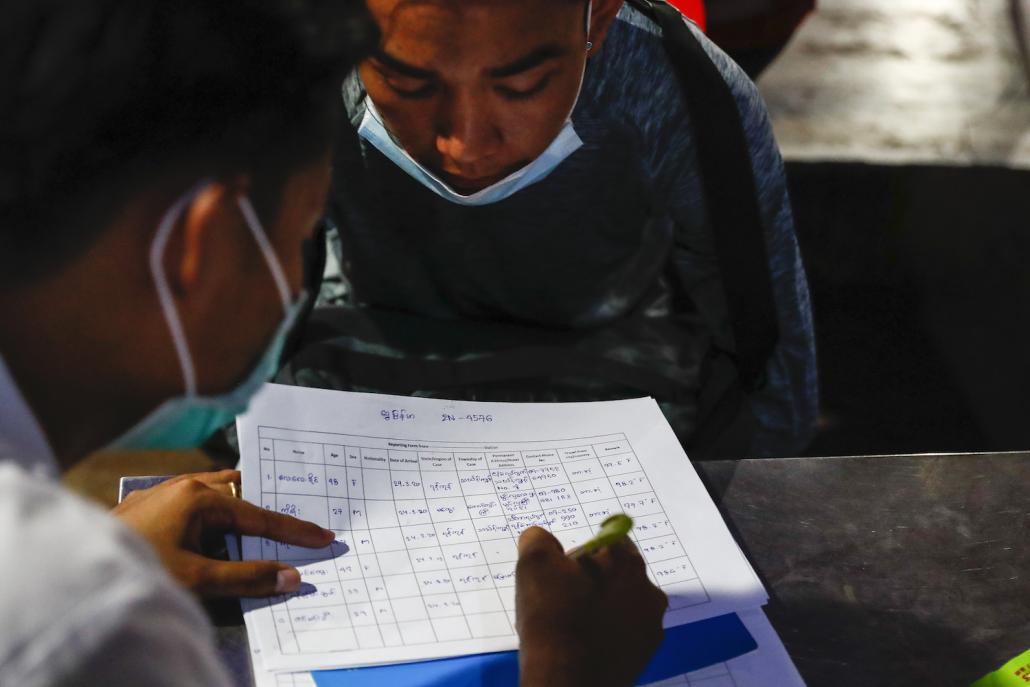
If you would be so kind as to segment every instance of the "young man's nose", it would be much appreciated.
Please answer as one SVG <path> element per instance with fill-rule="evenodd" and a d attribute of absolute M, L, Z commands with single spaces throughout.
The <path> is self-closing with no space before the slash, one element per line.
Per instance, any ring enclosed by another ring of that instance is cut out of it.
<path fill-rule="evenodd" d="M 474 165 L 495 155 L 501 142 L 500 133 L 485 110 L 471 97 L 457 97 L 449 104 L 441 120 L 436 142 L 438 152 L 446 158 L 460 165 Z M 482 170 L 475 173 L 487 173 L 491 170 Z"/>

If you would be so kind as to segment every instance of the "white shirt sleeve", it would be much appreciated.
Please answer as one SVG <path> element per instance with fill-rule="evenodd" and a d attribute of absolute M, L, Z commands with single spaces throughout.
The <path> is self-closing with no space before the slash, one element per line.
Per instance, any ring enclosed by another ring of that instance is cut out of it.
<path fill-rule="evenodd" d="M 212 626 L 196 600 L 169 577 L 148 544 L 107 513 L 62 489 L 59 485 L 31 474 L 9 462 L 0 461 L 0 553 L 4 584 L 0 586 L 0 616 L 5 624 L 0 636 L 0 685 L 31 687 L 55 685 L 121 685 L 225 687 L 232 684 L 214 648 Z"/>
<path fill-rule="evenodd" d="M 122 622 L 94 649 L 62 684 L 86 687 L 100 685 L 119 687 L 125 686 L 174 687 L 193 685 L 208 687 L 226 687 L 232 684 L 214 650 L 206 618 L 195 618 L 192 613 L 183 613 L 182 605 L 168 595 L 143 595 L 135 602 L 122 608 L 128 613 Z"/>

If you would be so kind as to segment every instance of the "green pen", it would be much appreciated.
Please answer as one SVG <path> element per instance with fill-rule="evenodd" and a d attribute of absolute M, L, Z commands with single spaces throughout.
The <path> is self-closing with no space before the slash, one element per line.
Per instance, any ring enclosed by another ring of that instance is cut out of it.
<path fill-rule="evenodd" d="M 628 535 L 633 526 L 633 521 L 627 514 L 621 513 L 609 517 L 601 523 L 601 527 L 597 535 L 582 545 L 569 551 L 568 556 L 574 560 L 593 553 L 620 540 Z"/>
<path fill-rule="evenodd" d="M 972 687 L 1017 687 L 1030 681 L 1030 649 L 1010 661 L 996 671 L 987 675 L 973 683 Z"/>

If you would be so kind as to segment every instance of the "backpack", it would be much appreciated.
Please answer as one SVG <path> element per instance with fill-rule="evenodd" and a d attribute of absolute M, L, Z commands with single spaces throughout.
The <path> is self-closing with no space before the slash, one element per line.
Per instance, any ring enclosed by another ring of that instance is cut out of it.
<path fill-rule="evenodd" d="M 662 30 L 665 47 L 688 96 L 687 105 L 695 128 L 703 185 L 715 240 L 717 256 L 736 346 L 735 359 L 745 391 L 754 391 L 764 385 L 766 364 L 776 345 L 779 333 L 767 251 L 748 144 L 733 94 L 677 10 L 662 0 L 627 0 L 629 4 L 654 20 Z"/>
<path fill-rule="evenodd" d="M 695 458 L 746 451 L 751 421 L 744 395 L 765 385 L 765 368 L 779 337 L 763 229 L 747 141 L 732 92 L 678 11 L 661 0 L 627 0 L 631 6 L 653 19 L 662 29 L 665 48 L 682 84 L 695 131 L 704 192 L 736 350 L 709 352 L 710 340 L 676 341 L 674 333 L 649 323 L 641 338 L 672 340 L 696 358 L 697 384 L 685 386 L 633 362 L 604 354 L 604 337 L 638 334 L 628 329 L 640 323 L 618 324 L 627 331 L 587 336 L 575 331 L 528 330 L 517 323 L 435 321 L 392 311 L 362 312 L 363 308 L 317 308 L 291 343 L 292 355 L 278 382 L 362 391 L 473 400 L 528 401 L 600 400 L 656 395 L 682 442 Z M 404 340 L 416 352 L 409 356 L 386 355 L 377 343 Z M 676 402 L 695 395 L 696 409 L 676 416 Z M 446 342 L 442 347 L 417 350 L 422 341 Z M 736 443 L 726 444 L 726 435 L 738 437 Z"/>

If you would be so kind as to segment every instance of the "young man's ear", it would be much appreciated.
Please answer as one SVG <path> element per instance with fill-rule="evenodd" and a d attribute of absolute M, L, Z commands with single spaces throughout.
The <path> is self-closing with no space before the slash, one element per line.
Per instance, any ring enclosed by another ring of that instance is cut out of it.
<path fill-rule="evenodd" d="M 239 260 L 242 256 L 236 249 L 236 238 L 247 233 L 238 231 L 244 221 L 237 201 L 244 183 L 243 179 L 231 182 L 213 182 L 198 192 L 184 213 L 179 226 L 173 233 L 166 251 L 164 263 L 170 287 L 181 297 L 205 286 L 205 282 L 216 281 L 218 273 L 228 264 L 226 260 Z"/>
<path fill-rule="evenodd" d="M 618 13 L 624 4 L 624 0 L 592 0 L 592 13 L 589 40 L 593 45 L 590 55 L 596 54 L 600 51 L 609 29 L 616 19 Z"/>

